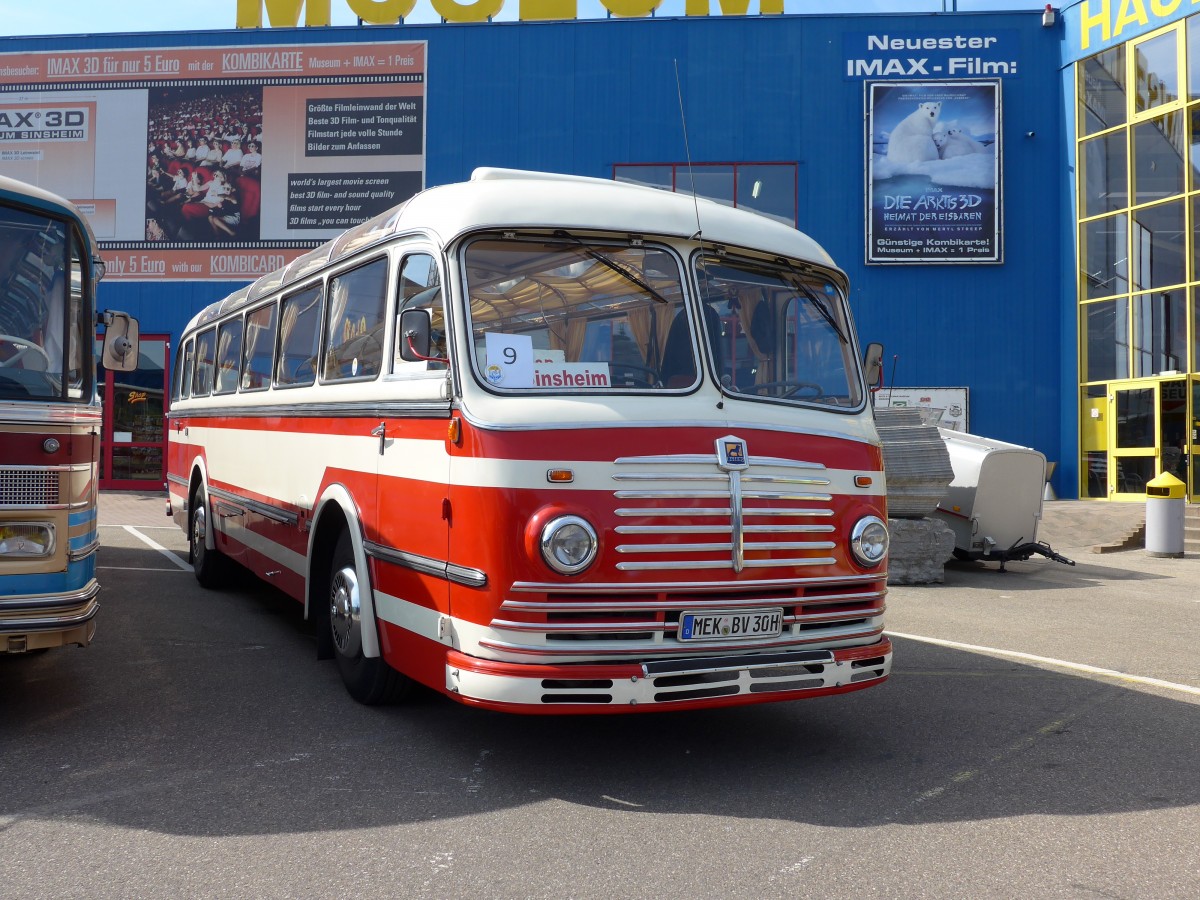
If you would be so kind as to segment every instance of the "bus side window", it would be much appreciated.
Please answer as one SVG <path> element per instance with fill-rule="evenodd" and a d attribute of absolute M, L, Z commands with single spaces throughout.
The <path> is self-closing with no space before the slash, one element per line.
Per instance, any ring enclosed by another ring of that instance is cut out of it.
<path fill-rule="evenodd" d="M 315 285 L 283 300 L 280 324 L 279 353 L 276 361 L 275 384 L 282 386 L 294 386 L 311 385 L 315 380 L 320 328 L 320 304 L 322 291 L 320 285 Z"/>
<path fill-rule="evenodd" d="M 245 391 L 254 391 L 267 389 L 270 385 L 272 364 L 274 358 L 275 340 L 275 323 L 276 305 L 272 303 L 246 315 L 246 328 L 242 362 L 241 389 Z"/>
<path fill-rule="evenodd" d="M 431 344 L 429 356 L 447 358 L 447 350 L 444 313 L 439 272 L 434 258 L 425 252 L 406 255 L 402 263 L 399 284 L 399 295 L 396 314 L 398 323 L 400 314 L 409 309 L 429 309 L 431 316 Z M 439 370 L 444 372 L 448 363 L 436 360 L 416 362 L 405 362 L 401 356 L 401 342 L 404 338 L 397 326 L 396 343 L 393 355 L 393 371 L 399 374 Z"/>
<path fill-rule="evenodd" d="M 243 324 L 240 318 L 223 323 L 220 327 L 217 344 L 217 365 L 214 394 L 232 393 L 237 389 L 243 330 Z"/>
<path fill-rule="evenodd" d="M 325 355 L 322 376 L 323 380 L 363 379 L 376 377 L 381 369 L 387 290 L 388 261 L 385 256 L 374 261 L 338 275 L 330 281 Z"/>
<path fill-rule="evenodd" d="M 190 395 L 190 391 L 193 369 L 194 345 L 192 340 L 186 340 L 180 349 L 176 367 L 179 373 L 175 393 L 175 399 L 187 399 Z"/>
<path fill-rule="evenodd" d="M 215 351 L 215 329 L 210 328 L 199 335 L 196 341 L 196 349 L 195 366 L 192 392 L 192 396 L 206 396 L 212 391 Z"/>

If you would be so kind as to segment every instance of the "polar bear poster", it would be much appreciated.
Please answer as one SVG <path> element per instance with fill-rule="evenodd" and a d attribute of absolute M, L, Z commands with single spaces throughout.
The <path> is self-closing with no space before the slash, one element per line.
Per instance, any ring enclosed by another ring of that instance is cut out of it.
<path fill-rule="evenodd" d="M 901 164 L 910 164 L 939 159 L 939 152 L 933 136 L 942 106 L 941 101 L 930 101 L 921 103 L 892 129 L 889 137 L 886 157 L 891 162 Z"/>
<path fill-rule="evenodd" d="M 968 133 L 958 128 L 952 128 L 946 133 L 944 145 L 941 147 L 942 157 L 947 159 L 977 153 L 982 153 L 986 151 L 985 145 L 974 138 Z"/>

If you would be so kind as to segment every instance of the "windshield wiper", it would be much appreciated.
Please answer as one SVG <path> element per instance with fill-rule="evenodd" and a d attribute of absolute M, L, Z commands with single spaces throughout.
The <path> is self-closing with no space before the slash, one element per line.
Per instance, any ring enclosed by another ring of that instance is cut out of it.
<path fill-rule="evenodd" d="M 820 298 L 816 296 L 804 282 L 800 273 L 789 267 L 787 271 L 789 276 L 788 280 L 795 289 L 806 299 L 837 335 L 842 343 L 848 344 L 849 340 L 834 316 L 825 305 Z"/>
<path fill-rule="evenodd" d="M 572 240 L 591 258 L 624 277 L 650 295 L 655 301 L 665 304 L 669 304 L 668 300 L 635 272 L 628 269 L 623 265 L 597 250 L 589 246 L 578 237 L 564 230 L 556 230 L 553 236 Z"/>

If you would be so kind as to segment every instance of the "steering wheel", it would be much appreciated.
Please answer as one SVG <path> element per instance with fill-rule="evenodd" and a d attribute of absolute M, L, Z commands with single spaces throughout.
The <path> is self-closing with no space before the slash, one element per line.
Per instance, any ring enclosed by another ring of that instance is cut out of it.
<path fill-rule="evenodd" d="M 33 364 L 23 363 L 21 367 L 28 370 L 46 372 L 50 367 L 50 358 L 44 349 L 30 340 L 0 333 L 0 345 L 9 345 L 16 349 L 15 354 L 0 361 L 0 367 L 11 367 L 22 360 L 34 350 L 34 354 L 30 360 Z"/>
<path fill-rule="evenodd" d="M 824 390 L 821 385 L 815 383 L 785 380 L 780 380 L 754 385 L 753 391 L 762 395 L 780 398 L 792 398 L 797 394 L 803 391 L 811 392 L 811 395 L 798 398 L 799 399 L 818 399 L 824 395 Z"/>

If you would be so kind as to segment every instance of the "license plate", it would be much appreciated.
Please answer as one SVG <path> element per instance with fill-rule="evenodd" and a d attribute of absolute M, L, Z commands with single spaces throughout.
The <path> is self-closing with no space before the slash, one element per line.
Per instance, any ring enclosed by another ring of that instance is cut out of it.
<path fill-rule="evenodd" d="M 680 641 L 725 640 L 779 636 L 782 632 L 783 609 L 776 608 L 738 611 L 723 611 L 700 613 L 685 612 L 681 615 L 677 634 Z"/>

